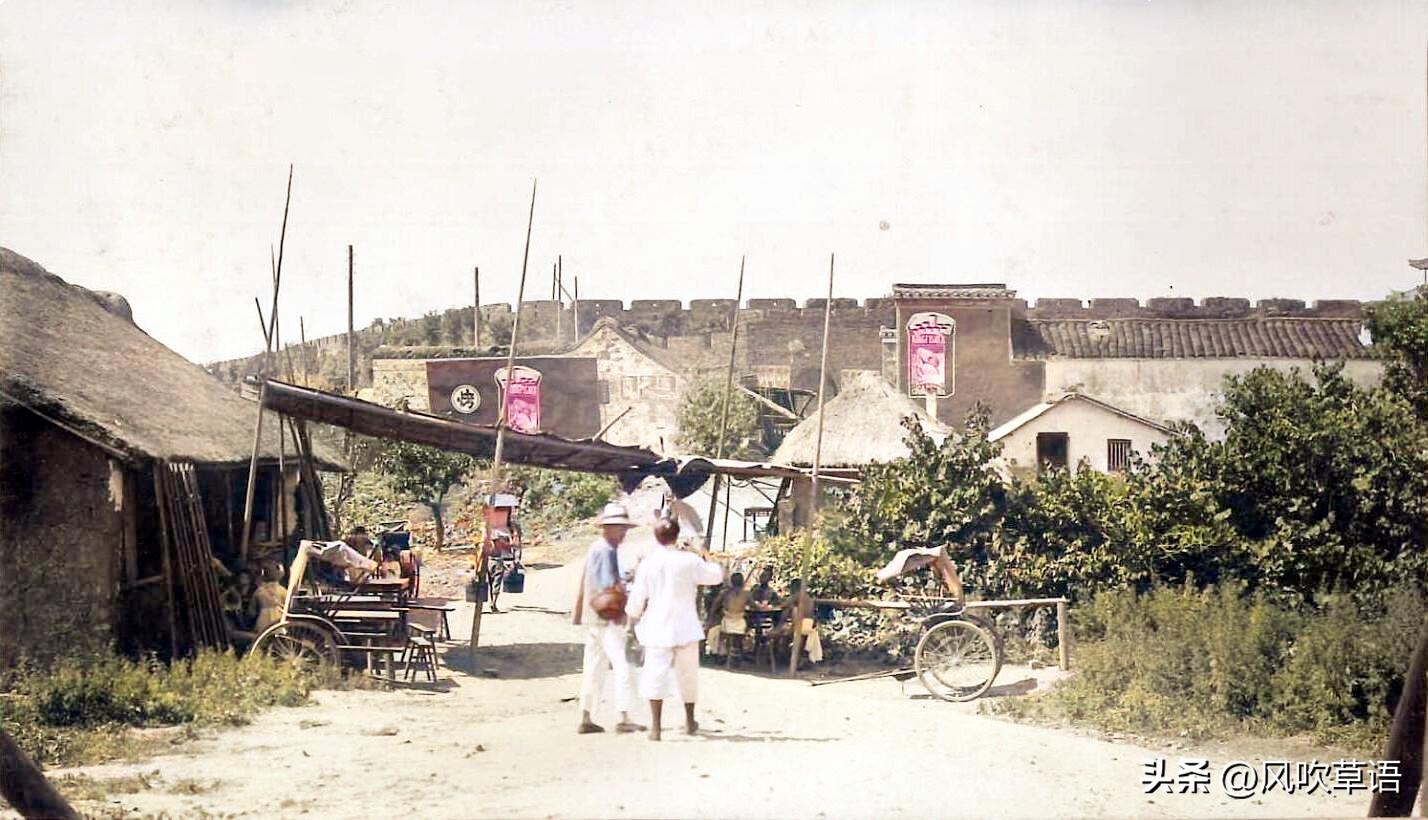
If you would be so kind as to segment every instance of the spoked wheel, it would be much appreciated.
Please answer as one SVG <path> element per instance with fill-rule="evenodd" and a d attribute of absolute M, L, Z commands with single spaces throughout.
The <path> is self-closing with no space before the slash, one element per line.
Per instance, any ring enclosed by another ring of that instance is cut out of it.
<path fill-rule="evenodd" d="M 299 622 L 278 623 L 265 631 L 255 640 L 251 651 L 261 653 L 292 665 L 311 669 L 325 663 L 336 665 L 339 661 L 339 655 L 333 635 L 326 629 L 317 625 Z"/>
<path fill-rule="evenodd" d="M 940 699 L 956 702 L 968 701 L 977 698 L 990 688 L 1000 668 L 1002 660 L 999 644 L 985 628 L 966 620 L 948 620 L 931 627 L 919 641 L 914 658 L 917 675 L 929 692 Z"/>

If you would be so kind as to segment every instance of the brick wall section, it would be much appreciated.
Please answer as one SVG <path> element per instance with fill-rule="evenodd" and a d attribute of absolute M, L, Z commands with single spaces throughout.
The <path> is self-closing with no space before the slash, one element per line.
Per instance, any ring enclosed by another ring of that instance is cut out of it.
<path fill-rule="evenodd" d="M 1041 298 L 1031 306 L 1020 300 L 1013 300 L 1012 313 L 1029 319 L 1190 318 L 1223 319 L 1256 315 L 1355 318 L 1361 315 L 1362 304 L 1354 300 L 1321 300 L 1310 306 L 1298 299 L 1265 299 L 1253 304 L 1247 299 L 1231 297 L 1207 297 L 1198 302 L 1180 297 L 1141 301 L 1127 298 L 1098 298 L 1087 301 L 1069 298 Z M 606 315 L 655 337 L 695 336 L 727 330 L 728 299 L 701 299 L 691 301 L 687 310 L 678 300 L 636 300 L 627 307 L 623 301 L 610 299 L 580 299 L 578 335 L 574 330 L 575 312 L 568 303 L 561 311 L 551 300 L 529 301 L 522 310 L 521 336 L 524 341 L 554 340 L 559 312 L 562 338 L 570 342 L 587 335 L 599 318 Z M 824 298 L 809 298 L 803 308 L 791 298 L 748 299 L 740 310 L 740 320 L 747 322 L 773 318 L 801 320 L 810 317 L 821 321 Z M 883 316 L 891 326 L 894 300 L 887 298 L 865 298 L 860 307 L 854 299 L 835 298 L 833 325 L 836 332 L 860 325 L 862 317 Z M 211 363 L 219 377 L 229 381 L 258 373 L 256 356 Z M 310 351 L 345 355 L 345 333 L 308 340 Z M 510 304 L 482 305 L 483 322 L 511 314 Z M 356 331 L 363 344 L 377 332 L 366 328 Z"/>

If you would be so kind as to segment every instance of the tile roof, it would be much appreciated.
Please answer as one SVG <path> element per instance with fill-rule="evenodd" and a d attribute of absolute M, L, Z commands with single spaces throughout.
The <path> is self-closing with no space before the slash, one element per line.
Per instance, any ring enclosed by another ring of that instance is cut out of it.
<path fill-rule="evenodd" d="M 1017 291 L 1009 289 L 1002 283 L 948 284 L 918 284 L 898 283 L 893 286 L 893 297 L 899 299 L 928 299 L 937 298 L 998 300 L 1014 298 Z"/>
<path fill-rule="evenodd" d="M 1141 318 L 1118 318 L 1099 320 L 1046 320 L 1032 319 L 1014 323 L 1013 340 L 1016 358 L 1028 359 L 1058 358 L 1236 358 L 1367 359 L 1376 357 L 1374 349 L 1360 341 L 1361 321 L 1347 318 L 1251 317 L 1221 320 Z"/>

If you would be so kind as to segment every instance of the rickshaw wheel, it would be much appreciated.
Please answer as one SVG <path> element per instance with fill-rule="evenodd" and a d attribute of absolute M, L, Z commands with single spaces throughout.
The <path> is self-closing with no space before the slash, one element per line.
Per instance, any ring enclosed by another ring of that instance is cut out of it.
<path fill-rule="evenodd" d="M 327 629 L 317 625 L 295 621 L 276 624 L 265 631 L 256 639 L 250 651 L 264 654 L 287 664 L 311 669 L 325 663 L 335 665 L 339 663 L 339 655 L 335 641 Z"/>
<path fill-rule="evenodd" d="M 933 625 L 920 639 L 914 657 L 915 671 L 926 689 L 935 696 L 946 701 L 961 702 L 976 699 L 989 689 L 999 671 L 1002 660 L 999 644 L 985 628 L 966 620 L 949 620 Z"/>

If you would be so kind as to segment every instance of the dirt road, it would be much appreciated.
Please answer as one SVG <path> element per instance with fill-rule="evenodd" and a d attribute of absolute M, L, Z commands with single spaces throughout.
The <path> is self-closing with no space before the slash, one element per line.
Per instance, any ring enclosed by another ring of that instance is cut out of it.
<path fill-rule="evenodd" d="M 313 706 L 270 711 L 249 726 L 190 743 L 174 756 L 81 771 L 98 780 L 158 771 L 151 788 L 85 805 L 85 809 L 182 815 L 368 817 L 718 817 L 1143 816 L 1362 816 L 1368 798 L 1276 793 L 1238 801 L 1225 796 L 1216 779 L 1208 794 L 1143 794 L 1143 760 L 1167 756 L 1172 773 L 1178 757 L 1209 757 L 1215 772 L 1229 759 L 1204 750 L 1155 750 L 1062 730 L 1020 725 L 979 715 L 975 707 L 916 698 L 919 688 L 886 679 L 830 686 L 703 669 L 702 735 L 689 739 L 676 730 L 679 709 L 666 710 L 666 740 L 656 745 L 641 735 L 575 734 L 581 638 L 566 616 L 579 568 L 571 565 L 530 571 L 524 595 L 503 597 L 502 604 L 520 608 L 484 619 L 479 675 L 469 675 L 464 642 L 469 608 L 452 621 L 459 641 L 447 651 L 446 691 L 325 692 Z M 998 680 L 1010 683 L 1028 677 L 1027 670 L 1009 668 Z"/>

